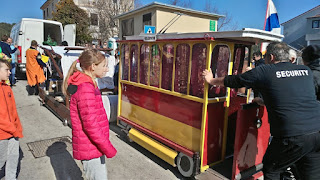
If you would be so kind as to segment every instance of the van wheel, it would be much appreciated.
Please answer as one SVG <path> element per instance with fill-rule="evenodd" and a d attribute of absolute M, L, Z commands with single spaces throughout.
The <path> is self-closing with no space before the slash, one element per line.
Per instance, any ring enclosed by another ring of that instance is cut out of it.
<path fill-rule="evenodd" d="M 191 177 L 193 174 L 195 164 L 193 158 L 190 157 L 180 152 L 178 156 L 177 157 L 177 166 L 180 173 L 185 177 Z"/>

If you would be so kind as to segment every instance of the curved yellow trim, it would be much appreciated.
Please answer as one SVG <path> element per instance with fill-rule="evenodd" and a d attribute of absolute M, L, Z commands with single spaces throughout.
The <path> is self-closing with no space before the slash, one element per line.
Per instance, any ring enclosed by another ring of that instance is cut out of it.
<path fill-rule="evenodd" d="M 131 128 L 128 135 L 131 140 L 132 140 L 143 147 L 162 159 L 168 163 L 175 167 L 176 166 L 175 162 L 175 158 L 178 154 L 177 152 L 171 149 L 155 140 L 133 128 Z"/>
<path fill-rule="evenodd" d="M 227 88 L 227 95 L 225 111 L 224 123 L 223 134 L 222 154 L 222 161 L 225 157 L 226 149 L 227 142 L 227 138 L 228 122 L 228 115 L 230 103 L 230 88 Z M 229 64 L 228 75 L 230 75 L 232 74 L 234 54 L 234 43 L 228 43 L 230 54 Z"/>
<path fill-rule="evenodd" d="M 200 147 L 201 147 L 200 152 L 200 171 L 203 172 L 206 168 L 202 167 L 206 165 L 203 164 L 204 143 L 205 138 L 206 122 L 207 114 L 208 96 L 209 87 L 208 83 L 205 83 L 204 90 L 204 100 L 202 114 L 201 134 L 201 138 Z M 206 69 L 210 69 L 211 59 L 211 54 L 213 46 L 214 42 L 207 44 L 208 49 L 207 54 Z"/>

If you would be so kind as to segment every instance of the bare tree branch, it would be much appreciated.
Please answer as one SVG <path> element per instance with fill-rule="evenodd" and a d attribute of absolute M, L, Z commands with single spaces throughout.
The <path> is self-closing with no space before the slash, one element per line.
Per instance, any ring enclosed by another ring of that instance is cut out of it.
<path fill-rule="evenodd" d="M 221 17 L 218 21 L 218 27 L 217 29 L 218 31 L 223 30 L 234 30 L 238 29 L 238 25 L 237 23 L 233 21 L 233 17 L 227 12 L 219 12 L 218 8 L 212 4 L 212 1 L 208 0 L 206 0 L 206 4 L 204 10 L 204 11 L 217 14 L 224 14 L 225 16 L 226 17 Z"/>
<path fill-rule="evenodd" d="M 172 5 L 179 6 L 186 8 L 192 8 L 192 4 L 191 0 L 170 0 L 169 3 L 170 4 Z"/>
<path fill-rule="evenodd" d="M 121 0 L 97 0 L 95 6 L 95 8 L 99 18 L 99 23 L 97 30 L 98 35 L 99 33 L 101 41 L 105 41 L 110 37 L 114 37 L 118 35 L 119 33 L 119 23 L 117 19 L 114 19 L 115 16 L 129 11 L 134 9 L 135 4 L 138 6 L 142 6 L 141 1 L 139 0 L 125 0 L 127 1 Z"/>

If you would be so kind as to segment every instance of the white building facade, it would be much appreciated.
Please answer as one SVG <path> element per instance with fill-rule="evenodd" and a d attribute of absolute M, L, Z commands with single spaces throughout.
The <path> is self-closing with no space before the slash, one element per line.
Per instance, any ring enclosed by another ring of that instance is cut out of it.
<path fill-rule="evenodd" d="M 312 44 L 316 44 L 320 45 L 320 5 L 300 15 L 295 17 L 292 19 L 281 24 L 283 27 L 283 33 L 284 37 L 283 41 L 290 45 L 291 46 L 299 50 L 300 50 L 307 46 Z"/>

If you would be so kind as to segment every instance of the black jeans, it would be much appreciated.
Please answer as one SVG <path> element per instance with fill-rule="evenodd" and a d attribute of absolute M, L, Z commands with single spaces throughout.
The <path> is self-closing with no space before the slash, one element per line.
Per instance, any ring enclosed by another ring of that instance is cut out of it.
<path fill-rule="evenodd" d="M 287 168 L 294 164 L 296 165 L 301 179 L 306 180 L 320 180 L 320 132 L 313 133 L 299 136 L 280 138 L 273 137 L 271 143 L 268 147 L 263 159 L 263 166 L 264 180 L 276 180 L 280 179 L 280 174 L 284 172 Z"/>

